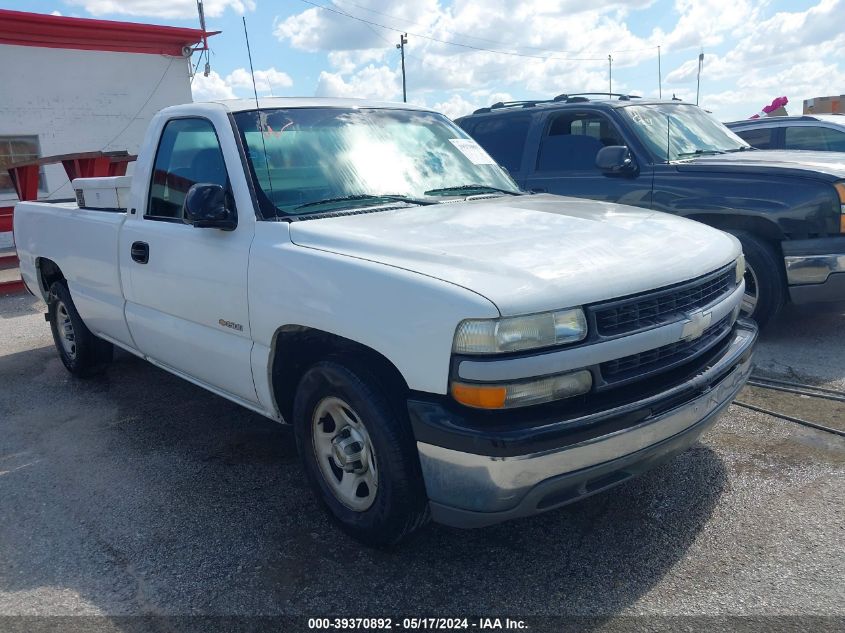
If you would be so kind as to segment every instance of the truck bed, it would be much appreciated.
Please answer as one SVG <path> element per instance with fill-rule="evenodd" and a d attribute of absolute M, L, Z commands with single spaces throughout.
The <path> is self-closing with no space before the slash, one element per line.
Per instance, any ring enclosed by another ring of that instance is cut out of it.
<path fill-rule="evenodd" d="M 120 282 L 118 244 L 120 228 L 126 218 L 126 212 L 82 209 L 73 201 L 49 202 L 20 202 L 15 208 L 14 225 L 21 275 L 30 290 L 46 298 L 46 285 L 40 277 L 39 268 L 40 260 L 48 259 L 55 263 L 63 272 L 79 312 L 91 330 L 127 342 L 131 340 L 123 318 L 124 298 Z"/>

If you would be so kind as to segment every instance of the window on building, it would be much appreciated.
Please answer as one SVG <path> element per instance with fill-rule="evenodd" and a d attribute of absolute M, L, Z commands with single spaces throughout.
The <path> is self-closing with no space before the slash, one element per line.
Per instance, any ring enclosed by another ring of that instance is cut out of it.
<path fill-rule="evenodd" d="M 519 172 L 521 167 L 526 139 L 531 121 L 531 116 L 508 116 L 479 121 L 470 134 L 500 165 L 504 167 L 512 174 Z"/>
<path fill-rule="evenodd" d="M 15 189 L 6 167 L 14 163 L 37 159 L 40 154 L 38 136 L 0 136 L 0 194 L 15 193 Z M 39 189 L 44 191 L 43 169 L 39 179 Z"/>
<path fill-rule="evenodd" d="M 845 151 L 845 132 L 829 128 L 810 126 L 794 126 L 785 128 L 785 141 L 784 145 L 786 149 L 827 151 Z"/>
<path fill-rule="evenodd" d="M 146 216 L 155 219 L 181 219 L 184 200 L 190 187 L 197 183 L 218 184 L 229 190 L 229 182 L 224 160 L 217 136 L 211 123 L 203 118 L 172 119 L 164 128 L 156 155 Z"/>
<path fill-rule="evenodd" d="M 776 128 L 757 128 L 738 131 L 735 133 L 753 147 L 760 149 L 773 149 L 773 137 Z"/>
<path fill-rule="evenodd" d="M 598 151 L 606 146 L 626 145 L 615 126 L 609 121 L 600 115 L 589 113 L 567 113 L 554 118 L 549 125 L 548 131 L 542 142 L 537 163 L 537 171 L 596 170 L 595 161 Z"/>

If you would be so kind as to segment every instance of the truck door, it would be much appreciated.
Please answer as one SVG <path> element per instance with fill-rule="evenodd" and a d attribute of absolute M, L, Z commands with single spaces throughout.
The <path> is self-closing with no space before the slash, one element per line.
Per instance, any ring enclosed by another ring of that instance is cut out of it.
<path fill-rule="evenodd" d="M 192 117 L 153 121 L 161 129 L 157 148 L 146 148 L 155 152 L 154 163 L 138 169 L 132 201 L 137 206 L 124 226 L 120 241 L 120 259 L 125 288 L 127 322 L 137 348 L 152 360 L 250 403 L 257 401 L 250 365 L 251 340 L 248 311 L 247 282 L 249 251 L 255 228 L 255 216 L 248 197 L 230 196 L 237 210 L 237 226 L 232 232 L 215 228 L 197 228 L 183 222 L 183 203 L 189 187 L 197 183 L 219 184 L 231 194 L 237 189 L 248 192 L 234 137 L 224 114 L 215 126 L 208 118 Z"/>
<path fill-rule="evenodd" d="M 619 145 L 629 145 L 613 121 L 600 112 L 592 110 L 581 111 L 568 109 L 563 111 L 549 114 L 544 124 L 535 160 L 530 166 L 524 185 L 524 189 L 568 196 L 581 197 L 646 207 L 651 205 L 651 167 L 647 164 L 640 164 L 638 175 L 607 175 L 595 166 L 596 155 L 604 146 Z"/>

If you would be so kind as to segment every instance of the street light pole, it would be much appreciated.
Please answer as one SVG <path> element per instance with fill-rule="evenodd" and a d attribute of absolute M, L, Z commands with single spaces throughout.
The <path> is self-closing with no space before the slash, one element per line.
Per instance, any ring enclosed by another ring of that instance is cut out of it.
<path fill-rule="evenodd" d="M 405 60 L 404 50 L 404 46 L 408 43 L 407 34 L 408 33 L 400 34 L 400 43 L 396 45 L 396 49 L 400 49 L 401 53 L 402 82 L 403 90 L 403 102 L 407 102 L 406 85 Z"/>

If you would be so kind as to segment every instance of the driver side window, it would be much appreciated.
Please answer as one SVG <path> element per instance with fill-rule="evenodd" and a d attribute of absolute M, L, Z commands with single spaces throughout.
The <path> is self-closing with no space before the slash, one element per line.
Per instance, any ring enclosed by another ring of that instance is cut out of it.
<path fill-rule="evenodd" d="M 151 182 L 146 218 L 167 221 L 181 220 L 183 203 L 190 187 L 198 183 L 218 184 L 229 190 L 229 181 L 221 148 L 212 124 L 208 120 L 196 118 L 173 119 L 167 123 L 162 133 L 155 159 Z"/>
<path fill-rule="evenodd" d="M 596 156 L 603 147 L 625 144 L 616 127 L 601 115 L 581 112 L 582 113 L 565 113 L 552 119 L 541 144 L 537 165 L 537 171 L 575 171 L 596 170 L 595 163 Z"/>

